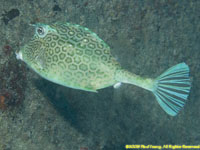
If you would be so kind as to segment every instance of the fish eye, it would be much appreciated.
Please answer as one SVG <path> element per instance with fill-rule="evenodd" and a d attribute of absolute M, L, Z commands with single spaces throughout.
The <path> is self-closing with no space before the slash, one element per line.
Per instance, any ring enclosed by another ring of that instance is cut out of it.
<path fill-rule="evenodd" d="M 44 35 L 45 31 L 44 33 L 44 28 L 42 27 L 38 27 L 36 31 L 37 31 L 37 34 L 41 36 Z"/>
<path fill-rule="evenodd" d="M 46 26 L 42 25 L 36 25 L 35 31 L 36 35 L 40 37 L 40 38 L 44 38 L 47 34 L 48 32 L 48 28 Z"/>
<path fill-rule="evenodd" d="M 34 25 L 35 27 L 35 35 L 40 38 L 44 38 L 49 32 L 55 32 L 57 31 L 53 29 L 49 26 L 44 24 L 37 23 L 39 24 Z"/>

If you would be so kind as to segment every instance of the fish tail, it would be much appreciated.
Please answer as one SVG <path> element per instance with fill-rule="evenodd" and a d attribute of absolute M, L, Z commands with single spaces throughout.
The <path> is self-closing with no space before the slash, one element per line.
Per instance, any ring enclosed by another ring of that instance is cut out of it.
<path fill-rule="evenodd" d="M 172 116 L 174 116 L 183 108 L 189 94 L 191 88 L 191 84 L 189 76 L 189 66 L 184 63 L 180 63 L 170 68 L 154 80 L 154 83 L 152 91 L 161 107 L 163 108 L 166 113 Z"/>
<path fill-rule="evenodd" d="M 116 81 L 124 83 L 127 83 L 135 85 L 150 91 L 155 95 L 157 101 L 167 114 L 174 116 L 183 108 L 189 94 L 191 86 L 191 84 L 189 76 L 189 67 L 184 63 L 180 63 L 170 68 L 158 77 L 155 79 L 147 78 L 143 78 L 139 76 L 125 70 L 119 69 L 115 76 Z"/>

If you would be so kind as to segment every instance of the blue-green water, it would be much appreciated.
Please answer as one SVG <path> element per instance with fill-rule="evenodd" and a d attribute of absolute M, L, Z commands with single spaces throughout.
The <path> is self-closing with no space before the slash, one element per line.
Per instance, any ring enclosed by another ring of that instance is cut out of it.
<path fill-rule="evenodd" d="M 43 1 L 35 0 L 2 0 L 0 7 L 1 12 L 0 29 L 0 102 L 0 150 L 38 150 L 42 149 L 49 150 L 78 150 L 82 149 L 95 150 L 116 150 L 125 149 L 125 144 L 166 145 L 164 144 L 181 145 L 198 145 L 200 140 L 199 134 L 200 130 L 199 124 L 200 88 L 200 62 L 199 64 L 200 56 L 200 1 L 193 0 L 171 1 L 150 0 L 146 1 L 132 0 L 76 0 Z M 132 72 L 142 76 L 155 78 L 168 68 L 180 62 L 185 62 L 189 65 L 191 73 L 192 87 L 188 100 L 183 110 L 175 117 L 168 116 L 160 107 L 151 93 L 142 89 L 132 85 L 124 84 L 118 89 L 111 87 L 100 90 L 96 93 L 85 92 L 60 86 L 45 80 L 40 77 L 26 66 L 23 62 L 16 60 L 15 51 L 28 42 L 34 33 L 33 28 L 28 24 L 32 23 L 41 22 L 48 24 L 59 21 L 75 23 L 87 27 L 100 36 L 111 48 L 112 53 L 124 68 Z"/>

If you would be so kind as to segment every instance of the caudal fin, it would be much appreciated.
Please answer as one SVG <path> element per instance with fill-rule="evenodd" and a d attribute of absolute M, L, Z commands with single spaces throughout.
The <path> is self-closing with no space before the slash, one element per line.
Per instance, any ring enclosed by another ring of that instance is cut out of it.
<path fill-rule="evenodd" d="M 155 80 L 154 87 L 152 91 L 161 107 L 163 108 L 165 112 L 172 116 L 175 116 L 183 107 L 186 101 L 190 91 L 191 85 L 191 83 L 189 77 L 189 67 L 184 63 L 180 63 L 170 68 L 162 74 L 157 78 Z"/>

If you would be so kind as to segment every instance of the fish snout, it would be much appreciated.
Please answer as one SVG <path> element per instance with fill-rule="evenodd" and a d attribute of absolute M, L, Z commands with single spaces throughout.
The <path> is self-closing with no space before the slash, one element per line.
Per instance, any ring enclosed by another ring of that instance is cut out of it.
<path fill-rule="evenodd" d="M 17 60 L 18 59 L 19 60 L 23 60 L 22 53 L 21 51 L 17 51 L 19 52 L 15 52 Z"/>

